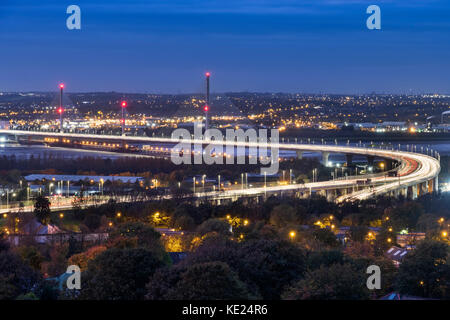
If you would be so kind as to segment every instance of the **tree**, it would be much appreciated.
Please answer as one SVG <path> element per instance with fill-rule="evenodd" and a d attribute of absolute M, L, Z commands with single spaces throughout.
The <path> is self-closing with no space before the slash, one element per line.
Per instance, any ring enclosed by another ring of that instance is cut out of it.
<path fill-rule="evenodd" d="M 101 218 L 99 215 L 95 214 L 88 214 L 83 221 L 84 225 L 91 231 L 94 231 L 98 229 L 101 225 Z"/>
<path fill-rule="evenodd" d="M 113 248 L 103 252 L 94 259 L 88 263 L 88 268 L 83 277 L 83 284 L 79 298 L 83 300 L 142 300 L 146 292 L 145 287 L 153 273 L 159 268 L 164 266 L 165 264 L 162 260 L 157 258 L 154 253 L 146 249 L 142 248 L 121 249 Z"/>
<path fill-rule="evenodd" d="M 401 206 L 393 208 L 390 219 L 395 230 L 398 230 L 415 228 L 419 218 L 424 212 L 423 208 L 420 204 L 413 202 L 409 202 Z"/>
<path fill-rule="evenodd" d="M 238 258 L 241 264 L 237 266 L 240 279 L 256 286 L 263 299 L 279 299 L 284 287 L 293 281 L 302 277 L 306 269 L 306 257 L 304 252 L 294 244 L 287 241 L 257 240 L 245 242 L 239 252 Z"/>
<path fill-rule="evenodd" d="M 274 207 L 270 215 L 270 223 L 275 226 L 279 228 L 289 227 L 290 226 L 298 224 L 298 219 L 296 215 L 296 210 L 292 207 L 288 205 L 284 204 Z"/>
<path fill-rule="evenodd" d="M 127 222 L 122 224 L 121 224 L 111 233 L 110 237 L 113 244 L 115 238 L 121 238 L 124 240 L 130 240 L 129 244 L 130 243 L 135 242 L 138 248 L 139 247 L 145 248 L 151 251 L 164 261 L 169 262 L 170 258 L 165 251 L 160 239 L 161 235 L 159 232 L 155 231 L 155 229 L 146 224 L 139 222 Z M 123 241 L 119 241 L 119 245 L 121 242 L 123 245 Z"/>
<path fill-rule="evenodd" d="M 39 274 L 23 262 L 17 255 L 7 251 L 2 251 L 0 254 L 0 300 L 6 300 L 15 299 L 17 296 L 31 292 L 36 285 L 41 281 Z"/>
<path fill-rule="evenodd" d="M 329 250 L 325 251 L 319 251 L 311 252 L 308 257 L 308 261 L 307 265 L 309 270 L 314 270 L 320 268 L 321 266 L 328 267 L 331 265 L 338 263 L 343 263 L 344 261 L 344 255 L 341 251 L 337 250 Z"/>
<path fill-rule="evenodd" d="M 50 208 L 50 203 L 49 199 L 41 195 L 40 195 L 36 198 L 34 208 L 34 212 L 38 221 L 43 224 L 46 225 L 50 222 L 51 213 Z"/>
<path fill-rule="evenodd" d="M 197 232 L 201 234 L 202 235 L 212 232 L 216 232 L 222 235 L 229 235 L 230 233 L 230 225 L 225 221 L 218 219 L 209 219 L 204 222 L 197 228 Z"/>
<path fill-rule="evenodd" d="M 17 252 L 24 262 L 32 268 L 37 271 L 41 271 L 41 265 L 44 259 L 44 258 L 35 246 L 23 246 L 16 249 Z"/>
<path fill-rule="evenodd" d="M 350 239 L 355 242 L 363 242 L 366 238 L 368 234 L 369 230 L 366 226 L 351 226 L 349 231 L 350 235 Z"/>
<path fill-rule="evenodd" d="M 327 246 L 332 247 L 338 247 L 340 244 L 336 237 L 334 233 L 328 229 L 324 228 L 314 229 L 312 236 L 313 234 L 314 239 Z"/>
<path fill-rule="evenodd" d="M 73 255 L 68 259 L 68 265 L 76 265 L 83 271 L 87 270 L 88 262 L 94 259 L 101 253 L 107 249 L 105 246 L 95 246 L 90 248 L 84 252 Z"/>
<path fill-rule="evenodd" d="M 6 234 L 2 231 L 0 231 L 0 253 L 4 251 L 8 251 L 10 247 L 10 245 L 8 241 L 7 240 Z"/>
<path fill-rule="evenodd" d="M 218 261 L 227 263 L 238 275 L 241 280 L 246 283 L 248 289 L 253 296 L 265 299 L 279 299 L 281 293 L 284 287 L 293 281 L 301 278 L 305 271 L 306 267 L 306 260 L 305 253 L 294 244 L 288 241 L 258 240 L 245 241 L 240 243 L 223 238 L 213 237 L 209 239 L 205 240 L 201 246 L 183 262 L 189 264 Z"/>
<path fill-rule="evenodd" d="M 177 229 L 185 230 L 190 231 L 188 230 L 192 230 L 195 228 L 195 224 L 194 219 L 187 215 L 182 215 L 176 217 L 173 223 L 173 227 Z"/>
<path fill-rule="evenodd" d="M 303 279 L 291 286 L 283 293 L 282 298 L 289 300 L 353 300 L 368 299 L 369 295 L 369 291 L 366 286 L 366 281 L 365 274 L 348 263 L 342 264 L 337 263 L 328 267 L 322 266 L 315 270 L 308 272 Z"/>
<path fill-rule="evenodd" d="M 64 243 L 59 245 L 55 245 L 51 248 L 50 255 L 50 261 L 46 262 L 42 264 L 44 272 L 51 276 L 59 276 L 66 271 L 67 267 L 67 263 L 68 249 L 69 247 L 67 243 Z"/>
<path fill-rule="evenodd" d="M 183 300 L 230 300 L 249 299 L 249 294 L 245 284 L 239 280 L 237 275 L 226 263 L 220 262 L 208 262 L 206 263 L 194 264 L 187 267 L 173 267 L 154 276 L 147 286 L 149 290 L 147 297 L 149 299 Z M 164 286 L 164 292 L 161 291 L 161 281 L 170 282 Z M 174 276 L 167 275 L 167 273 L 174 273 Z M 152 289 L 154 285 L 156 290 Z"/>
<path fill-rule="evenodd" d="M 420 242 L 415 250 L 406 255 L 400 266 L 396 283 L 397 289 L 402 293 L 419 296 L 437 298 L 444 298 L 448 299 L 450 296 L 450 262 L 448 257 L 449 251 L 449 246 L 442 242 L 427 240 Z"/>

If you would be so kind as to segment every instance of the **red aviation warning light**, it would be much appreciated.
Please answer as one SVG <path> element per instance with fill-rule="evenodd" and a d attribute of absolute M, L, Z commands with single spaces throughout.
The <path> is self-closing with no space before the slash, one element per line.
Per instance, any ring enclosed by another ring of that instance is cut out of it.
<path fill-rule="evenodd" d="M 209 106 L 207 105 L 204 106 L 204 110 L 205 112 L 209 111 Z"/>
<path fill-rule="evenodd" d="M 61 107 L 57 109 L 57 112 L 60 114 L 62 114 L 64 110 L 63 109 L 62 107 Z"/>
<path fill-rule="evenodd" d="M 64 89 L 64 86 L 66 86 L 62 83 L 59 85 L 60 89 Z"/>
<path fill-rule="evenodd" d="M 127 102 L 126 101 L 122 101 L 121 103 L 121 107 L 124 108 L 128 107 L 127 106 Z"/>
<path fill-rule="evenodd" d="M 210 77 L 210 72 L 206 72 L 205 75 L 206 77 Z"/>

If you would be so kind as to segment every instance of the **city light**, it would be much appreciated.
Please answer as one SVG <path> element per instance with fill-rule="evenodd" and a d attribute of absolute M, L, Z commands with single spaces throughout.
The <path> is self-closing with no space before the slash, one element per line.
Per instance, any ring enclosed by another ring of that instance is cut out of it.
<path fill-rule="evenodd" d="M 370 300 L 445 299 L 450 297 L 448 267 L 450 244 L 450 218 L 447 207 L 450 194 L 450 154 L 445 142 L 450 139 L 450 93 L 443 93 L 450 84 L 450 79 L 441 76 L 447 67 L 444 54 L 415 56 L 414 63 L 400 70 L 391 62 L 410 53 L 416 35 L 405 28 L 396 33 L 395 50 L 382 45 L 372 48 L 385 68 L 368 79 L 358 58 L 338 63 L 340 58 L 357 56 L 354 49 L 362 44 L 337 31 L 330 37 L 306 37 L 301 46 L 290 46 L 289 55 L 283 50 L 297 25 L 285 23 L 292 9 L 264 3 L 245 7 L 245 13 L 252 17 L 262 12 L 274 19 L 253 19 L 239 31 L 246 39 L 238 42 L 230 35 L 211 40 L 203 34 L 221 34 L 240 19 L 216 19 L 243 9 L 232 2 L 200 17 L 195 7 L 189 9 L 189 24 L 197 27 L 200 41 L 191 39 L 174 19 L 158 19 L 159 29 L 152 19 L 140 19 L 132 32 L 118 32 L 117 28 L 104 28 L 101 35 L 115 42 L 109 46 L 101 46 L 102 38 L 85 32 L 90 25 L 88 7 L 83 9 L 83 31 L 60 31 L 81 26 L 79 6 L 59 7 L 59 27 L 44 19 L 33 29 L 33 19 L 23 19 L 20 33 L 3 41 L 10 55 L 3 72 L 18 78 L 0 91 L 0 266 L 0 281 L 7 290 L 0 290 L 0 300 L 45 300 L 49 294 L 57 300 L 253 300 Z M 414 25 L 433 26 L 426 35 L 436 52 L 443 53 L 450 30 L 441 16 L 450 10 L 450 3 L 433 9 L 426 4 L 420 6 L 421 17 L 408 4 L 394 12 L 405 25 L 414 17 Z M 271 315 L 277 310 L 259 302 L 238 309 L 188 304 L 182 307 L 161 306 L 167 318 L 240 314 Z M 347 8 L 346 23 L 371 30 L 390 9 L 364 4 Z M 334 5 L 319 4 L 314 10 L 333 14 L 320 17 L 307 11 L 309 5 L 296 5 L 306 20 L 304 34 L 323 34 L 319 25 L 342 18 Z M 261 35 L 249 31 L 278 29 L 284 25 L 279 37 L 261 47 Z M 87 45 L 98 42 L 96 48 L 80 45 L 70 52 L 70 41 L 85 33 Z M 164 46 L 154 46 L 140 36 L 142 30 L 151 30 L 151 39 L 163 39 Z M 125 14 L 135 9 L 132 4 L 116 4 L 118 10 Z M 20 21 L 6 11 L 6 21 L 16 24 Z M 166 4 L 163 11 L 175 13 L 180 9 L 177 2 L 173 10 Z M 306 314 L 301 306 L 289 313 L 299 316 Z M 40 14 L 33 5 L 26 12 L 28 16 Z M 32 76 L 26 77 L 29 67 L 33 68 Z M 36 39 L 22 43 L 14 39 Z M 335 308 L 328 308 L 334 315 L 340 312 Z M 150 8 L 138 8 L 144 15 Z M 300 58 L 307 51 L 309 60 Z"/>

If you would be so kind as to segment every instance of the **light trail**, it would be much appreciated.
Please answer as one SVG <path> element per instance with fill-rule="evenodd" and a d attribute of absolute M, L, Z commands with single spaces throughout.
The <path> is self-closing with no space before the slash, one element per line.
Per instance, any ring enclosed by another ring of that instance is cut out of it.
<path fill-rule="evenodd" d="M 438 160 L 430 156 L 411 152 L 360 147 L 321 145 L 261 142 L 255 142 L 200 140 L 192 139 L 188 140 L 156 137 L 122 136 L 86 134 L 71 133 L 39 132 L 15 130 L 0 130 L 0 134 L 29 136 L 103 140 L 110 141 L 117 141 L 165 143 L 177 144 L 182 143 L 191 144 L 227 146 L 239 147 L 276 149 L 298 151 L 309 151 L 350 154 L 379 157 L 399 161 L 400 165 L 398 172 L 399 177 L 375 177 L 371 179 L 371 187 L 338 197 L 337 202 L 361 200 L 393 191 L 417 185 L 437 178 L 440 171 L 440 164 Z M 194 194 L 200 197 L 222 198 L 244 196 L 254 196 L 268 193 L 298 190 L 324 190 L 346 188 L 361 186 L 357 183 L 366 177 L 362 176 L 344 180 L 334 180 L 302 184 L 293 184 L 268 187 L 262 187 L 247 189 L 216 191 Z"/>

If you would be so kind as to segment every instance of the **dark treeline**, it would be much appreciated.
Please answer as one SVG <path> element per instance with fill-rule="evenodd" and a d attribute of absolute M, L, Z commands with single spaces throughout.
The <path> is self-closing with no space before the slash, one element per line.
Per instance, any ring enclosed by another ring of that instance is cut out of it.
<path fill-rule="evenodd" d="M 0 170 L 5 173 L 12 170 L 19 170 L 23 175 L 40 172 L 56 174 L 96 174 L 100 175 L 121 174 L 125 173 L 138 175 L 144 173 L 158 174 L 162 173 L 167 174 L 178 172 L 183 176 L 196 175 L 201 175 L 205 174 L 209 176 L 220 174 L 229 179 L 240 179 L 241 173 L 248 172 L 252 172 L 259 173 L 260 165 L 253 165 L 247 164 L 237 165 L 207 165 L 203 164 L 185 165 L 176 165 L 170 159 L 154 158 L 123 157 L 114 159 L 86 156 L 70 159 L 58 156 L 48 154 L 43 156 L 32 156 L 28 158 L 19 158 L 14 156 L 4 156 L 0 158 Z M 320 165 L 318 159 L 292 159 L 280 163 L 280 169 L 283 170 L 291 169 L 295 170 L 296 175 L 309 173 Z"/>

